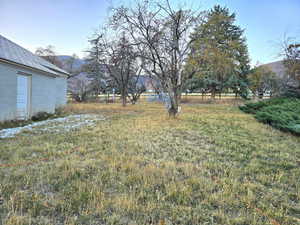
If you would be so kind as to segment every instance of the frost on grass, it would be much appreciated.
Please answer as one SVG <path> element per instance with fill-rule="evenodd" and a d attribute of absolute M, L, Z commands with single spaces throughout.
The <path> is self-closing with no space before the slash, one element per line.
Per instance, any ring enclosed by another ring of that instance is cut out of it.
<path fill-rule="evenodd" d="M 0 130 L 0 138 L 11 138 L 16 136 L 17 134 L 30 132 L 31 133 L 42 133 L 47 132 L 51 133 L 56 132 L 66 132 L 86 126 L 91 126 L 93 125 L 98 121 L 106 119 L 103 116 L 94 114 L 80 114 L 78 115 L 71 115 L 66 117 L 53 119 L 49 119 L 44 121 L 37 122 L 21 127 L 11 128 Z"/>

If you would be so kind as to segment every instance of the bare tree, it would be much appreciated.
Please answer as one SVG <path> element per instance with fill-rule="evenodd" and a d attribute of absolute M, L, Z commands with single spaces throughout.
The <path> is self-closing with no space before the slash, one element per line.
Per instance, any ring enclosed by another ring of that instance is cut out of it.
<path fill-rule="evenodd" d="M 159 81 L 164 92 L 167 93 L 170 100 L 168 110 L 170 116 L 175 117 L 179 110 L 180 100 L 183 84 L 186 79 L 195 73 L 195 71 L 183 72 L 187 57 L 190 52 L 190 46 L 194 40 L 190 38 L 190 34 L 194 27 L 199 21 L 201 13 L 196 13 L 191 10 L 182 8 L 176 9 L 172 8 L 168 0 L 164 0 L 163 3 L 150 1 L 146 0 L 142 0 L 135 5 L 137 6 L 130 8 L 123 7 L 114 8 L 111 22 L 114 26 L 130 34 L 131 42 L 138 48 L 141 59 L 143 63 L 143 69 L 148 75 L 153 76 Z"/>
<path fill-rule="evenodd" d="M 290 38 L 284 42 L 284 59 L 283 63 L 287 71 L 288 75 L 289 76 L 293 79 L 299 81 L 300 81 L 300 42 L 298 42 Z"/>
<path fill-rule="evenodd" d="M 125 31 L 108 38 L 106 33 L 104 31 L 99 34 L 96 34 L 96 37 L 90 41 L 92 47 L 89 53 L 89 61 L 96 65 L 101 65 L 106 68 L 106 70 L 108 77 L 106 77 L 109 83 L 115 87 L 120 91 L 122 100 L 122 105 L 126 106 L 127 101 L 126 100 L 129 94 L 128 90 L 130 83 L 132 86 L 132 80 L 136 75 L 141 73 L 141 67 L 140 63 L 138 59 L 138 55 L 135 49 L 135 46 L 130 43 L 127 37 Z"/>
<path fill-rule="evenodd" d="M 88 81 L 84 78 L 80 77 L 75 77 L 69 82 L 68 87 L 68 88 L 70 92 L 73 99 L 78 102 L 84 102 L 88 100 L 88 98 L 93 91 L 93 86 L 92 82 Z"/>
<path fill-rule="evenodd" d="M 283 61 L 284 71 L 279 80 L 280 87 L 280 91 L 281 95 L 298 96 L 300 96 L 300 41 L 295 38 L 285 36 L 282 42 L 280 43 L 281 47 L 279 56 L 283 57 Z"/>
<path fill-rule="evenodd" d="M 146 88 L 142 80 L 141 79 L 141 70 L 139 70 L 139 74 L 130 78 L 128 85 L 128 97 L 133 105 L 134 104 L 139 100 L 139 99 L 142 93 L 146 91 Z"/>
<path fill-rule="evenodd" d="M 35 51 L 35 54 L 43 58 L 49 62 L 55 65 L 60 68 L 63 68 L 63 65 L 61 61 L 59 60 L 55 51 L 55 47 L 51 45 L 49 45 L 44 48 L 40 47 Z"/>

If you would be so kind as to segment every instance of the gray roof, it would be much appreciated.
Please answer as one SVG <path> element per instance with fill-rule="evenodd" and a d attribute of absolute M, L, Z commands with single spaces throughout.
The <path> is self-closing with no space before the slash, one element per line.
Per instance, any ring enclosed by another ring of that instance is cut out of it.
<path fill-rule="evenodd" d="M 65 71 L 52 64 L 44 59 L 36 55 L 20 46 L 0 35 L 0 59 L 2 59 L 22 65 L 23 65 L 36 69 L 52 74 L 56 76 L 66 75 L 69 74 Z"/>

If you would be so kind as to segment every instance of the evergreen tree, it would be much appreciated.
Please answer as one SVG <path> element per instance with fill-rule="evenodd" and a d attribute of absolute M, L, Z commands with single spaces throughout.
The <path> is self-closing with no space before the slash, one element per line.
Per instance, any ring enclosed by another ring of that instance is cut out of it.
<path fill-rule="evenodd" d="M 238 26 L 234 24 L 236 19 L 235 13 L 230 13 L 228 8 L 217 5 L 208 12 L 203 22 L 197 27 L 191 37 L 196 41 L 193 42 L 192 49 L 187 65 L 187 70 L 188 70 L 194 67 L 199 67 L 199 72 L 194 75 L 199 79 L 202 79 L 209 86 L 213 99 L 217 92 L 221 92 L 229 88 L 235 92 L 243 96 L 247 95 L 247 81 L 246 76 L 250 68 L 249 65 L 248 48 L 247 50 L 246 40 L 243 35 L 244 31 Z"/>

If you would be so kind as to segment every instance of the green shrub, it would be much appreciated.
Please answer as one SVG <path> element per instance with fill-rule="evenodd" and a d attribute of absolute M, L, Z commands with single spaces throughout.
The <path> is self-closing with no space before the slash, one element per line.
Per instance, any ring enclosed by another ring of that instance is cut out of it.
<path fill-rule="evenodd" d="M 300 99 L 294 98 L 277 98 L 273 99 L 262 101 L 255 103 L 249 103 L 244 106 L 241 106 L 240 109 L 245 112 L 255 114 L 255 118 L 259 121 L 270 125 L 278 129 L 300 135 Z"/>
<path fill-rule="evenodd" d="M 45 112 L 38 112 L 38 113 L 33 116 L 32 116 L 31 120 L 34 121 L 40 121 L 45 120 L 51 117 L 52 115 L 52 114 Z"/>
<path fill-rule="evenodd" d="M 250 113 L 255 114 L 256 112 L 264 107 L 272 105 L 284 104 L 283 103 L 291 101 L 291 99 L 289 98 L 271 98 L 273 99 L 264 100 L 257 102 L 251 102 L 239 107 L 241 110 L 247 113 Z"/>
<path fill-rule="evenodd" d="M 282 95 L 282 96 L 292 98 L 300 98 L 300 89 L 298 88 L 290 88 L 286 90 Z"/>

